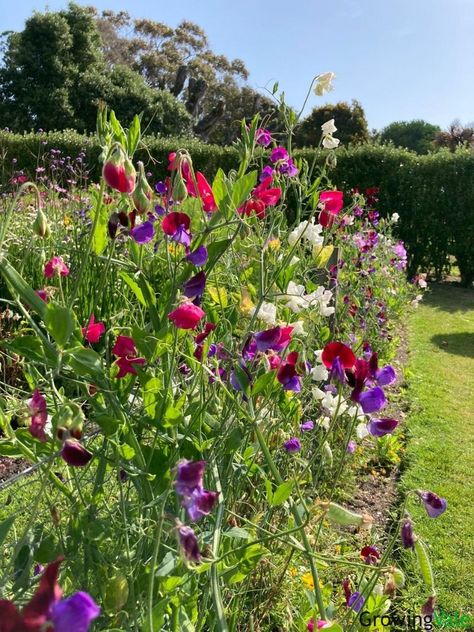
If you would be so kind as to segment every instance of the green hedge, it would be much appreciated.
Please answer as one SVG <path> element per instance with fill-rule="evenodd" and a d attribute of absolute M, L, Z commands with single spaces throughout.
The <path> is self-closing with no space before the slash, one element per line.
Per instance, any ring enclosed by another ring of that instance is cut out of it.
<path fill-rule="evenodd" d="M 345 191 L 357 186 L 362 191 L 366 188 L 376 186 L 380 188 L 378 209 L 383 216 L 397 212 L 400 216 L 399 235 L 406 242 L 410 257 L 410 273 L 420 270 L 432 270 L 438 278 L 449 271 L 454 256 L 465 285 L 474 281 L 474 154 L 468 150 L 460 150 L 455 153 L 444 151 L 433 154 L 421 156 L 405 150 L 387 146 L 361 145 L 337 150 L 338 165 L 331 175 L 333 182 Z M 97 179 L 100 171 L 99 150 L 94 137 L 85 137 L 72 131 L 44 134 L 29 133 L 24 135 L 0 132 L 1 181 L 5 186 L 12 174 L 12 159 L 17 158 L 16 166 L 32 176 L 37 166 L 43 165 L 42 157 L 53 148 L 61 150 L 63 156 L 75 157 L 83 150 L 92 181 Z M 148 137 L 146 141 L 147 149 L 138 152 L 137 159 L 142 159 L 157 180 L 166 175 L 168 153 L 184 146 L 190 151 L 196 168 L 212 178 L 219 166 L 227 171 L 237 166 L 237 153 L 233 148 L 207 145 L 193 139 L 179 139 Z M 303 157 L 311 162 L 315 156 L 314 150 L 305 149 L 295 152 L 296 159 Z M 316 156 L 317 161 L 322 163 L 324 156 L 320 151 Z"/>

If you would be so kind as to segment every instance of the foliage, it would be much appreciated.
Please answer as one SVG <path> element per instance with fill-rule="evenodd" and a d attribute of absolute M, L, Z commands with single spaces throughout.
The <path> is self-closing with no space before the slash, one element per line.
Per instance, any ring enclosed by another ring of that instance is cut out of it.
<path fill-rule="evenodd" d="M 441 130 L 439 126 L 431 124 L 423 120 L 414 120 L 410 121 L 400 121 L 394 122 L 387 126 L 381 131 L 380 140 L 384 143 L 390 142 L 397 146 L 413 151 L 419 154 L 425 154 L 434 148 L 435 139 Z"/>
<path fill-rule="evenodd" d="M 101 109 L 97 123 L 104 177 L 89 187 L 75 173 L 87 174 L 87 165 L 57 154 L 35 186 L 18 177 L 2 201 L 0 240 L 3 315 L 9 309 L 2 341 L 2 375 L 0 405 L 0 452 L 38 463 L 37 476 L 32 477 L 26 525 L 17 504 L 1 523 L 3 598 L 26 602 L 33 586 L 33 566 L 65 555 L 62 583 L 68 595 L 77 589 L 89 591 L 102 608 L 96 630 L 249 630 L 256 620 L 262 629 L 302 630 L 313 617 L 332 621 L 327 630 L 362 629 L 353 602 L 365 598 L 365 610 L 373 615 L 385 612 L 396 592 L 391 555 L 400 534 L 381 537 L 367 531 L 372 518 L 335 503 L 338 483 L 351 466 L 351 441 L 370 451 L 379 424 L 365 398 L 376 398 L 381 409 L 395 377 L 393 366 L 382 366 L 392 350 L 387 337 L 379 336 L 375 325 L 380 318 L 380 300 L 388 305 L 384 330 L 394 333 L 417 290 L 405 281 L 403 256 L 394 254 L 389 222 L 382 220 L 375 231 L 375 215 L 357 215 L 363 197 L 351 195 L 343 209 L 343 193 L 331 190 L 325 161 L 319 169 L 302 160 L 296 169 L 284 147 L 256 148 L 258 120 L 242 128 L 237 169 L 217 172 L 211 187 L 187 151 L 180 149 L 171 157 L 167 180 L 150 189 L 134 148 L 143 147 L 138 116 L 124 129 L 113 114 Z M 358 293 L 372 289 L 364 307 L 369 328 L 346 316 L 344 296 L 335 297 L 335 265 L 343 288 L 357 277 Z M 283 589 L 288 567 L 291 562 L 304 570 L 305 584 L 292 602 Z M 375 565 L 360 559 L 360 547 L 377 544 Z M 296 223 L 290 226 L 283 209 L 292 204 Z M 273 171 L 257 185 L 262 166 Z M 9 382 L 10 368 L 16 369 L 14 387 Z M 283 109 L 287 126 L 293 116 Z M 370 232 L 370 246 L 360 240 Z"/>
<path fill-rule="evenodd" d="M 337 136 L 343 145 L 364 143 L 368 141 L 369 136 L 367 120 L 362 106 L 357 100 L 352 100 L 351 104 L 344 102 L 340 102 L 319 107 L 313 109 L 311 113 L 301 121 L 296 130 L 295 137 L 295 144 L 299 147 L 317 147 L 321 134 L 321 126 L 331 119 L 335 120 L 337 128 Z"/>
<path fill-rule="evenodd" d="M 435 139 L 435 145 L 438 147 L 443 147 L 448 148 L 451 152 L 462 147 L 473 149 L 474 147 L 474 125 L 470 124 L 464 127 L 459 120 L 454 120 L 450 125 L 447 130 L 438 132 Z"/>
<path fill-rule="evenodd" d="M 191 119 L 183 106 L 168 91 L 154 90 L 136 73 L 120 65 L 108 70 L 100 47 L 101 39 L 94 19 L 89 10 L 71 3 L 66 11 L 37 13 L 28 19 L 23 32 L 7 34 L 3 66 L 0 70 L 0 118 L 3 126 L 19 131 L 35 128 L 47 130 L 72 128 L 90 133 L 94 130 L 98 101 L 104 101 L 114 108 L 118 115 L 129 118 L 137 112 L 143 112 L 143 120 L 149 131 L 165 135 L 189 132 Z"/>

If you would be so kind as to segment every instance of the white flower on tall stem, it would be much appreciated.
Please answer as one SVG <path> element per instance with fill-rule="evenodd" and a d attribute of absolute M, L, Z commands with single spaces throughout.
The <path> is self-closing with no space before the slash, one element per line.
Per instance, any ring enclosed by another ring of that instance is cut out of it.
<path fill-rule="evenodd" d="M 325 93 L 333 90 L 333 82 L 336 76 L 334 72 L 326 72 L 319 75 L 316 79 L 316 83 L 314 89 L 316 96 L 323 96 Z"/>
<path fill-rule="evenodd" d="M 322 144 L 324 148 L 329 149 L 336 149 L 340 142 L 340 140 L 332 136 L 338 130 L 334 123 L 334 119 L 330 119 L 330 120 L 324 123 L 321 127 L 323 133 Z"/>
<path fill-rule="evenodd" d="M 276 325 L 276 321 L 277 309 L 274 304 L 270 303 L 263 302 L 259 307 L 258 312 L 256 307 L 252 308 L 249 313 L 251 317 L 255 316 L 269 325 L 272 326 Z"/>

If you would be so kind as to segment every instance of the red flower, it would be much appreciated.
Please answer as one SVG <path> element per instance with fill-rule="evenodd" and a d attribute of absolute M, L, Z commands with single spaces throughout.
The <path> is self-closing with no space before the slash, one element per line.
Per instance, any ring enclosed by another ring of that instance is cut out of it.
<path fill-rule="evenodd" d="M 111 352 L 118 357 L 116 363 L 119 368 L 119 372 L 116 377 L 121 378 L 128 374 L 136 375 L 136 370 L 134 365 L 141 365 L 145 364 L 145 359 L 137 356 L 135 343 L 131 337 L 123 336 L 118 336 L 115 344 Z"/>
<path fill-rule="evenodd" d="M 343 192 L 339 191 L 323 191 L 319 197 L 319 201 L 324 207 L 319 214 L 319 222 L 322 226 L 326 227 L 330 225 L 334 222 L 335 218 L 343 208 Z"/>
<path fill-rule="evenodd" d="M 55 276 L 55 274 L 62 276 L 69 276 L 69 269 L 60 256 L 55 256 L 45 264 L 44 269 L 44 274 L 46 278 L 51 278 Z"/>
<path fill-rule="evenodd" d="M 104 164 L 102 174 L 106 183 L 112 188 L 117 190 L 122 193 L 126 193 L 130 194 L 134 191 L 136 183 L 136 171 L 129 159 L 121 147 L 119 146 L 114 148 Z"/>
<path fill-rule="evenodd" d="M 91 344 L 97 343 L 102 335 L 105 331 L 105 327 L 104 323 L 100 322 L 95 322 L 94 314 L 91 315 L 89 322 L 87 326 L 81 329 L 83 337 Z"/>
<path fill-rule="evenodd" d="M 205 177 L 201 172 L 196 172 L 196 178 L 199 195 L 201 199 L 203 204 L 203 208 L 205 212 L 210 213 L 218 210 L 211 187 L 207 181 Z"/>
<path fill-rule="evenodd" d="M 199 321 L 205 316 L 205 312 L 199 307 L 190 302 L 186 302 L 181 305 L 175 310 L 168 314 L 168 318 L 172 321 L 175 326 L 181 329 L 195 329 Z"/>
<path fill-rule="evenodd" d="M 332 368 L 335 359 L 338 357 L 341 365 L 344 369 L 352 369 L 356 362 L 356 357 L 350 348 L 342 343 L 334 341 L 329 343 L 324 347 L 321 358 L 324 364 L 327 368 Z"/>
<path fill-rule="evenodd" d="M 259 219 L 263 219 L 265 216 L 265 209 L 270 206 L 275 206 L 278 202 L 281 196 L 281 188 L 277 187 L 273 188 L 269 188 L 273 180 L 272 176 L 268 176 L 254 189 L 251 195 L 251 199 L 245 202 L 243 206 L 239 210 L 242 214 L 249 216 L 253 211 Z"/>

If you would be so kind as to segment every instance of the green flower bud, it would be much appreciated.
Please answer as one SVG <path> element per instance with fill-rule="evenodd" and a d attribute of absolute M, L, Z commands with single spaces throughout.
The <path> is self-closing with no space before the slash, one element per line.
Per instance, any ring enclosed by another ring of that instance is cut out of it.
<path fill-rule="evenodd" d="M 132 198 L 136 210 L 140 215 L 152 209 L 152 203 L 153 191 L 148 182 L 144 170 L 144 166 L 142 162 L 138 162 L 138 167 L 139 169 L 137 183 Z"/>
<path fill-rule="evenodd" d="M 49 238 L 51 233 L 49 224 L 45 215 L 39 207 L 36 218 L 33 224 L 33 230 L 36 235 L 41 238 Z"/>

